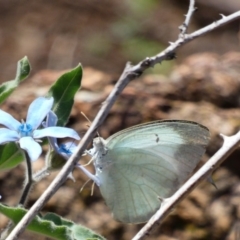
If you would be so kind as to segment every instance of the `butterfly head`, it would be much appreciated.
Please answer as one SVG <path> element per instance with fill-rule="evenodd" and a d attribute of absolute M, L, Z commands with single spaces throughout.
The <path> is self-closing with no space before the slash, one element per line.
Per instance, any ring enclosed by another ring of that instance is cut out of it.
<path fill-rule="evenodd" d="M 98 173 L 103 171 L 103 170 L 106 166 L 107 162 L 105 161 L 104 161 L 106 154 L 107 156 L 108 150 L 106 144 L 107 144 L 105 140 L 103 138 L 99 137 L 98 137 L 93 140 L 94 158 L 94 165 L 96 169 L 97 173 L 95 174 L 98 175 Z"/>
<path fill-rule="evenodd" d="M 93 142 L 93 146 L 95 150 L 95 152 L 106 153 L 107 153 L 106 142 L 103 138 L 99 137 L 98 137 L 94 139 Z"/>

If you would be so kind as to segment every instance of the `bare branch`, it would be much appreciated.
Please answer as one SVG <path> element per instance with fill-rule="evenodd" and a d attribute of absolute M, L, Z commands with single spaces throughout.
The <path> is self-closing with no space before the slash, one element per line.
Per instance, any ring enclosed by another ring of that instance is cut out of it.
<path fill-rule="evenodd" d="M 195 4 L 195 0 L 190 0 L 190 2 L 188 12 L 186 15 L 186 17 L 184 23 L 179 27 L 180 31 L 179 38 L 184 38 L 184 37 L 187 32 L 188 27 L 190 23 L 191 18 L 196 9 L 194 6 Z"/>
<path fill-rule="evenodd" d="M 223 18 L 199 30 L 194 32 L 194 33 L 187 35 L 187 37 L 186 37 L 189 41 L 195 38 L 205 34 L 212 31 L 213 30 L 230 22 L 231 21 L 235 20 L 235 19 L 239 18 L 240 12 L 240 11 L 238 11 L 228 16 L 221 15 L 222 17 Z"/>
<path fill-rule="evenodd" d="M 133 66 L 128 63 L 125 68 L 117 83 L 110 94 L 106 100 L 103 104 L 92 124 L 82 139 L 78 146 L 76 153 L 72 155 L 63 168 L 46 190 L 22 219 L 10 234 L 6 240 L 10 240 L 17 239 L 21 232 L 23 232 L 26 227 L 34 217 L 41 209 L 44 205 L 50 198 L 58 189 L 67 178 L 68 174 L 72 171 L 73 168 L 80 158 L 90 142 L 93 138 L 98 128 L 102 123 L 106 117 L 110 110 L 116 99 L 120 94 L 128 83 L 132 80 L 138 77 L 147 69 L 164 60 L 174 59 L 175 55 L 175 51 L 181 46 L 194 39 L 215 29 L 240 17 L 240 11 L 239 11 L 220 20 L 189 35 L 185 35 L 184 39 L 179 39 L 173 43 L 167 48 L 162 52 L 157 55 L 150 58 L 147 58 L 139 63 L 137 65 Z"/>

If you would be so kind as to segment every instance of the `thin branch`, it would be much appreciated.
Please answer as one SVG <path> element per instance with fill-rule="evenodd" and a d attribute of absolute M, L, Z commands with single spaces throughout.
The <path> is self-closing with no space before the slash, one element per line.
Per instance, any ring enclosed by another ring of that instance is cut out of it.
<path fill-rule="evenodd" d="M 183 186 L 173 195 L 169 198 L 163 200 L 160 208 L 153 216 L 148 222 L 137 234 L 132 240 L 140 240 L 151 231 L 156 224 L 161 224 L 162 222 L 172 209 L 177 204 L 183 199 L 203 180 L 210 176 L 213 171 L 235 150 L 239 147 L 240 139 L 240 130 L 236 135 L 229 137 L 222 135 L 224 142 L 222 147 L 202 166 Z"/>
<path fill-rule="evenodd" d="M 200 30 L 188 35 L 186 35 L 184 39 L 179 39 L 162 52 L 154 57 L 147 58 L 136 65 L 132 66 L 128 63 L 125 68 L 117 83 L 108 97 L 102 106 L 96 117 L 92 123 L 90 127 L 82 139 L 78 146 L 76 153 L 72 155 L 63 168 L 46 190 L 22 219 L 11 233 L 6 240 L 10 240 L 17 239 L 21 232 L 23 232 L 26 227 L 31 221 L 34 217 L 41 209 L 44 205 L 50 198 L 66 180 L 68 175 L 72 170 L 80 158 L 90 142 L 94 137 L 97 130 L 104 120 L 109 112 L 116 99 L 120 94 L 128 83 L 132 80 L 138 77 L 147 69 L 164 60 L 168 60 L 173 58 L 175 52 L 179 47 L 196 38 L 223 25 L 232 21 L 240 17 L 240 11 L 237 12 L 226 17 Z"/>
<path fill-rule="evenodd" d="M 220 14 L 222 18 L 222 19 L 219 20 L 214 22 L 211 24 L 199 30 L 194 32 L 194 33 L 187 35 L 188 40 L 190 41 L 200 36 L 212 31 L 217 28 L 222 26 L 230 22 L 231 21 L 236 20 L 238 17 L 239 19 L 240 11 L 238 11 L 228 16 L 223 16 L 225 15 Z"/>
<path fill-rule="evenodd" d="M 175 52 L 178 48 L 194 39 L 214 30 L 215 29 L 220 27 L 240 17 L 240 10 L 236 12 L 213 23 L 190 34 L 185 34 L 184 39 L 180 38 L 176 41 L 170 44 L 171 45 L 162 52 L 157 55 L 150 58 L 147 58 L 134 67 L 134 71 L 136 69 L 143 71 L 147 68 L 142 68 L 148 64 L 148 65 L 153 66 L 158 63 L 159 63 L 164 60 L 168 60 L 167 56 L 168 57 Z"/>
<path fill-rule="evenodd" d="M 195 0 L 190 0 L 190 2 L 188 12 L 186 15 L 186 17 L 184 23 L 179 27 L 180 31 L 179 39 L 180 38 L 184 38 L 185 34 L 187 33 L 188 27 L 190 23 L 191 18 L 196 9 L 194 6 L 195 4 Z"/>

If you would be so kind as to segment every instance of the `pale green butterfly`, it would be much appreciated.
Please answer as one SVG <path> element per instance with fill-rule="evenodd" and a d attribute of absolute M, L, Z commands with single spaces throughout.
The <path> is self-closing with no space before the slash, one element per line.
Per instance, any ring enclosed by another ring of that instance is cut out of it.
<path fill-rule="evenodd" d="M 88 152 L 93 156 L 93 160 L 96 172 L 96 176 L 98 185 L 107 205 L 111 210 L 115 219 L 127 223 L 140 223 L 148 221 L 153 214 L 160 208 L 161 202 L 159 198 L 166 198 L 171 196 L 189 177 L 200 160 L 209 141 L 209 132 L 207 128 L 197 123 L 188 121 L 168 120 L 152 122 L 135 126 L 116 133 L 105 140 L 99 137 L 94 139 L 93 144 L 93 148 Z"/>

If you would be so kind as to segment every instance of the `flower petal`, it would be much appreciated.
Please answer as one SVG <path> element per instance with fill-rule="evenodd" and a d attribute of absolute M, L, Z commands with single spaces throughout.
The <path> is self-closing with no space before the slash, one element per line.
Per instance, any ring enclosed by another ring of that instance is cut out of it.
<path fill-rule="evenodd" d="M 56 126 L 58 119 L 56 114 L 52 111 L 50 111 L 47 116 L 46 122 L 42 123 L 42 124 L 45 128 L 53 126 Z M 57 152 L 59 151 L 59 147 L 57 141 L 58 140 L 54 137 L 48 137 L 49 142 L 53 149 Z"/>
<path fill-rule="evenodd" d="M 54 101 L 53 97 L 52 97 L 48 99 L 44 97 L 39 97 L 32 102 L 29 107 L 27 116 L 26 123 L 31 125 L 32 127 L 32 129 L 34 129 L 38 128 L 41 123 L 51 109 Z"/>
<path fill-rule="evenodd" d="M 56 126 L 57 122 L 58 119 L 56 114 L 52 111 L 50 111 L 47 116 L 47 118 L 46 122 L 42 122 L 42 124 L 44 128 Z M 57 139 L 53 137 L 48 137 L 48 140 L 51 147 L 57 152 L 59 151 L 59 147 L 57 141 Z"/>
<path fill-rule="evenodd" d="M 32 137 L 22 137 L 19 142 L 20 143 L 20 147 L 25 150 L 28 154 L 31 160 L 34 161 L 38 159 L 42 151 L 42 149 L 40 145 L 41 144 L 39 144 L 35 141 L 34 140 Z"/>
<path fill-rule="evenodd" d="M 80 138 L 77 132 L 74 130 L 70 128 L 62 127 L 46 127 L 48 128 L 37 130 L 36 129 L 33 133 L 33 137 L 36 138 L 50 137 L 61 138 L 69 137 L 74 139 L 79 140 Z"/>
<path fill-rule="evenodd" d="M 1 128 L 0 131 L 0 144 L 3 144 L 7 142 L 14 142 L 19 140 L 19 136 L 17 132 L 9 129 L 3 128 Z"/>
<path fill-rule="evenodd" d="M 11 115 L 4 111 L 0 110 L 0 124 L 1 124 L 12 130 L 18 131 L 18 127 L 22 124 L 21 123 L 11 116 Z"/>
<path fill-rule="evenodd" d="M 75 152 L 77 148 L 77 144 L 75 142 L 67 140 L 69 141 L 65 142 L 59 146 L 62 147 L 67 150 L 69 151 L 67 152 L 71 152 L 71 155 Z"/>
<path fill-rule="evenodd" d="M 56 114 L 52 111 L 50 111 L 47 116 L 46 125 L 46 127 L 56 126 L 58 119 Z"/>

